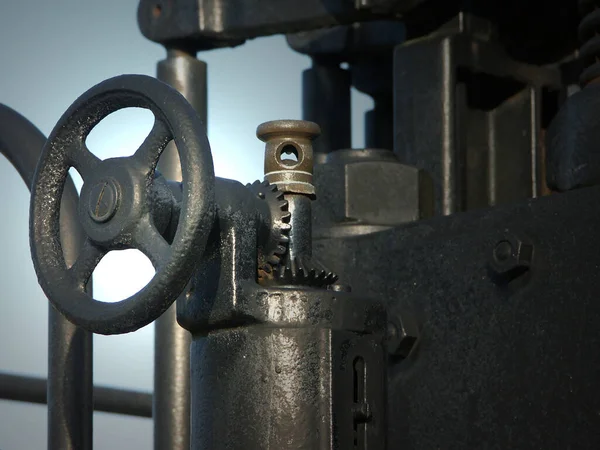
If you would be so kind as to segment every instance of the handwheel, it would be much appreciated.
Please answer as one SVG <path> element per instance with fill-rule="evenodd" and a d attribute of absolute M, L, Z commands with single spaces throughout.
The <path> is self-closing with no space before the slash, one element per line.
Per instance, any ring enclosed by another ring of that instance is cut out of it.
<path fill-rule="evenodd" d="M 205 248 L 214 217 L 214 172 L 209 143 L 202 123 L 194 110 L 181 94 L 162 82 L 148 76 L 124 75 L 100 83 L 81 96 L 63 115 L 48 138 L 39 161 L 32 188 L 30 218 L 30 243 L 33 262 L 42 289 L 54 306 L 75 324 L 92 332 L 103 334 L 118 334 L 134 331 L 158 318 L 184 290 Z M 117 303 L 106 303 L 94 300 L 84 290 L 93 271 L 104 255 L 112 250 L 134 248 L 144 252 L 157 270 L 151 281 L 138 293 Z M 95 125 L 111 113 L 125 107 L 142 107 L 154 112 L 155 122 L 149 135 L 133 156 L 100 160 L 86 148 L 85 140 Z M 168 244 L 154 224 L 151 213 L 152 183 L 157 162 L 167 143 L 174 139 L 179 154 L 183 177 L 183 192 L 180 218 L 172 244 Z M 62 192 L 70 167 L 74 167 L 84 180 L 79 203 L 79 219 L 88 237 L 76 261 L 70 268 L 65 263 L 59 234 L 59 220 Z"/>

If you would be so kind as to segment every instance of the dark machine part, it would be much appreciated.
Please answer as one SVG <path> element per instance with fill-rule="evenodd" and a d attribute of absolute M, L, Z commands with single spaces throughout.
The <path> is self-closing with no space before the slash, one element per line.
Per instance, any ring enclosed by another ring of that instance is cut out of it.
<path fill-rule="evenodd" d="M 32 255 L 48 298 L 76 323 L 96 332 L 125 333 L 158 318 L 166 325 L 157 337 L 157 349 L 164 351 L 154 406 L 177 411 L 155 419 L 155 449 L 195 449 L 263 449 L 267 448 L 374 449 L 598 447 L 597 340 L 593 286 L 597 285 L 594 210 L 600 166 L 595 161 L 596 13 L 582 1 L 581 59 L 575 59 L 577 2 L 563 2 L 550 9 L 541 0 L 445 1 L 441 0 L 277 3 L 263 0 L 251 5 L 234 0 L 142 2 L 137 15 L 144 36 L 168 46 L 168 58 L 159 64 L 158 76 L 184 94 L 191 106 L 171 88 L 147 77 L 117 77 L 90 90 L 67 111 L 50 137 L 40 161 L 32 196 Z M 324 138 L 314 141 L 320 126 L 306 121 L 276 121 L 261 125 L 256 133 L 266 144 L 264 182 L 247 185 L 214 177 L 206 135 L 206 66 L 195 59 L 195 51 L 241 44 L 245 39 L 286 32 L 292 49 L 311 56 L 313 64 L 303 77 L 303 117 L 320 124 Z M 141 246 L 157 266 L 156 282 L 111 311 L 82 292 L 91 264 L 72 282 L 60 253 L 57 223 L 62 187 L 70 164 L 85 173 L 90 166 L 101 167 L 84 186 L 78 214 L 88 237 L 83 250 Z M 87 131 L 110 111 L 127 106 L 144 106 L 154 111 L 158 123 L 139 153 L 151 156 L 138 165 L 137 156 L 97 162 L 80 145 Z M 372 96 L 375 106 L 366 116 L 366 149 L 350 149 L 350 87 Z M 186 399 L 187 379 L 180 376 L 187 365 L 169 306 L 175 299 L 177 320 L 190 334 L 191 399 Z M 585 67 L 580 94 L 570 95 L 577 66 Z M 162 163 L 169 182 L 153 170 L 162 151 Z M 151 234 L 130 233 L 149 222 L 154 228 Z M 188 403 L 191 408 L 191 429 L 184 424 Z M 163 258 L 168 245 L 175 269 Z M 176 388 L 169 391 L 165 377 L 173 377 Z M 144 197 L 132 202 L 131 191 Z"/>
<path fill-rule="evenodd" d="M 579 35 L 582 42 L 579 57 L 583 70 L 580 76 L 581 90 L 569 97 L 552 122 L 547 135 L 548 169 L 547 180 L 550 187 L 558 191 L 565 191 L 578 188 L 597 185 L 600 181 L 600 153 L 597 145 L 600 129 L 598 114 L 600 106 L 600 93 L 598 82 L 600 75 L 600 39 L 597 33 L 600 23 L 597 1 L 580 1 L 581 10 L 585 13 L 579 28 Z"/>
<path fill-rule="evenodd" d="M 333 284 L 338 278 L 319 264 L 312 255 L 312 200 L 316 197 L 313 182 L 313 168 L 314 164 L 312 143 L 320 134 L 320 127 L 312 122 L 288 120 L 266 122 L 257 128 L 257 137 L 266 144 L 265 155 L 265 181 L 276 185 L 278 191 L 282 192 L 290 215 L 290 228 L 287 253 L 282 252 L 283 256 L 279 264 L 273 267 L 272 275 L 267 277 L 279 284 L 325 286 Z"/>
<path fill-rule="evenodd" d="M 177 324 L 176 317 L 176 310 L 174 305 L 155 321 L 154 401 L 153 405 L 154 417 L 154 450 L 187 450 L 190 446 L 190 375 L 189 350 L 192 336 Z M 159 62 L 157 66 L 157 78 L 179 91 L 196 111 L 206 130 L 207 122 L 207 64 L 197 59 L 193 53 L 178 49 L 169 49 L 165 60 Z M 167 179 L 177 182 L 182 182 L 182 172 L 179 155 L 175 144 L 171 141 L 159 159 L 158 168 Z"/>
<path fill-rule="evenodd" d="M 152 414 L 152 395 L 144 392 L 127 391 L 108 387 L 96 386 L 93 389 L 93 406 L 96 411 L 151 418 Z M 48 384 L 46 379 L 13 375 L 0 373 L 0 398 L 10 400 L 40 404 L 48 404 Z M 76 440 L 72 435 L 69 439 L 72 448 L 79 448 Z M 49 444 L 49 448 L 59 448 L 55 437 Z M 57 434 L 58 429 L 52 434 Z"/>
<path fill-rule="evenodd" d="M 314 0 L 299 2 L 292 0 L 279 1 L 274 3 L 268 0 L 214 0 L 199 2 L 195 0 L 141 0 L 138 9 L 138 24 L 143 35 L 150 40 L 167 46 L 182 44 L 196 51 L 243 44 L 245 40 L 268 35 L 293 33 L 375 20 L 401 20 L 406 24 L 409 38 L 414 39 L 431 33 L 460 12 L 467 12 L 497 23 L 500 42 L 512 57 L 518 60 L 535 64 L 555 63 L 571 53 L 577 44 L 577 30 L 579 15 L 576 1 L 560 1 L 550 8 L 544 0 L 532 0 L 525 2 L 518 0 L 360 0 L 356 1 L 330 0 Z"/>
<path fill-rule="evenodd" d="M 192 450 L 211 449 L 317 448 L 321 449 L 356 448 L 385 448 L 386 386 L 385 361 L 386 314 L 380 303 L 325 285 L 336 280 L 327 270 L 322 276 L 310 266 L 312 250 L 310 201 L 316 193 L 312 181 L 312 140 L 318 132 L 317 124 L 298 121 L 275 121 L 260 125 L 256 135 L 266 143 L 265 160 L 265 180 L 275 183 L 288 201 L 291 227 L 287 251 L 274 271 L 276 276 L 257 285 L 257 247 L 263 219 L 259 209 L 264 202 L 254 189 L 244 189 L 238 182 L 217 179 L 216 192 L 217 216 L 214 232 L 188 294 L 177 302 L 179 322 L 192 333 Z M 295 149 L 297 160 L 281 159 L 287 150 Z M 292 261 L 306 261 L 304 273 Z M 278 277 L 277 273 L 290 274 L 289 278 Z M 314 288 L 316 280 L 321 280 L 321 288 Z"/>
<path fill-rule="evenodd" d="M 365 236 L 316 240 L 313 248 L 341 278 L 354 280 L 353 292 L 386 299 L 390 322 L 412 318 L 417 327 L 404 326 L 400 339 L 394 338 L 398 347 L 404 340 L 413 345 L 400 356 L 391 355 L 388 367 L 388 441 L 391 448 L 413 449 L 530 448 L 565 448 L 594 449 L 600 445 L 598 407 L 600 400 L 597 381 L 600 365 L 597 349 L 600 337 L 594 325 L 600 318 L 595 287 L 600 281 L 596 262 L 598 258 L 597 231 L 599 188 L 594 187 L 527 201 L 523 203 L 427 220 Z M 369 277 L 364 276 L 364 266 L 369 266 Z"/>
<path fill-rule="evenodd" d="M 326 153 L 351 147 L 350 86 L 373 97 L 375 108 L 365 114 L 365 141 L 367 147 L 393 149 L 393 93 L 392 70 L 394 48 L 406 39 L 406 26 L 399 21 L 375 21 L 303 32 L 287 36 L 287 41 L 291 48 L 298 52 L 311 56 L 314 65 L 303 73 L 303 118 L 320 124 L 322 135 L 315 143 L 315 152 Z M 339 66 L 343 62 L 348 64 L 347 70 Z"/>
<path fill-rule="evenodd" d="M 540 144 L 542 129 L 542 108 L 552 108 L 550 92 L 559 90 L 561 85 L 560 73 L 556 68 L 533 66 L 518 62 L 507 56 L 495 37 L 495 31 L 489 23 L 462 13 L 442 29 L 429 37 L 399 46 L 395 52 L 394 87 L 395 136 L 394 150 L 401 162 L 424 170 L 433 178 L 435 194 L 435 213 L 446 215 L 465 210 L 509 203 L 540 195 L 544 188 L 544 155 Z"/>
<path fill-rule="evenodd" d="M 54 306 L 73 322 L 95 333 L 110 334 L 130 332 L 150 323 L 164 313 L 186 286 L 195 266 L 195 256 L 202 253 L 207 241 L 214 213 L 214 174 L 209 144 L 200 119 L 184 97 L 164 83 L 147 76 L 121 76 L 103 82 L 80 97 L 63 116 L 49 137 L 41 156 L 32 189 L 30 226 L 32 258 L 42 288 Z M 155 276 L 140 292 L 118 303 L 104 303 L 93 300 L 83 289 L 98 262 L 109 250 L 137 248 L 149 258 L 156 270 Z M 149 135 L 132 157 L 101 161 L 85 147 L 85 139 L 93 127 L 109 114 L 124 107 L 145 107 L 155 114 L 155 123 Z M 69 167 L 75 167 L 84 180 L 77 214 L 86 234 L 86 240 L 76 262 L 68 269 L 65 263 L 58 231 L 60 200 Z M 171 220 L 173 196 L 167 186 L 163 190 L 154 175 L 158 160 L 170 139 L 175 141 L 181 161 L 184 182 L 178 227 L 170 245 L 162 234 Z"/>
<path fill-rule="evenodd" d="M 48 307 L 48 382 L 45 390 L 48 407 L 48 450 L 91 450 L 92 446 L 93 381 L 92 358 L 92 334 L 77 327 L 70 322 L 51 305 Z M 0 104 L 0 151 L 14 166 L 27 186 L 31 189 L 33 183 L 36 166 L 46 140 L 45 136 L 30 122 L 19 114 L 6 106 Z M 77 209 L 78 195 L 71 178 L 66 177 L 60 212 L 60 235 L 63 246 L 64 257 L 67 264 L 73 264 L 84 242 L 83 231 L 77 219 Z M 90 284 L 87 292 L 92 293 Z M 3 394 L 0 398 L 7 398 Z M 6 389 L 11 392 L 15 389 Z"/>

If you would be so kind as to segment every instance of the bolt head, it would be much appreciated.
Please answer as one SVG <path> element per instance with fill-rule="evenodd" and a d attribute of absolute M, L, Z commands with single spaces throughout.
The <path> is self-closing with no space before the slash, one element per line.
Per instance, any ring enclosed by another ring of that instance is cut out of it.
<path fill-rule="evenodd" d="M 414 348 L 419 336 L 419 330 L 415 319 L 407 312 L 388 322 L 387 335 L 387 345 L 389 354 L 397 357 L 406 358 Z"/>
<path fill-rule="evenodd" d="M 491 268 L 496 274 L 505 278 L 513 279 L 527 271 L 531 266 L 533 258 L 533 244 L 523 237 L 518 237 L 512 234 L 508 234 L 496 242 L 492 253 L 491 262 Z"/>
<path fill-rule="evenodd" d="M 98 223 L 104 223 L 110 220 L 115 214 L 119 205 L 119 195 L 120 193 L 118 185 L 113 179 L 103 179 L 95 184 L 89 192 L 89 196 L 88 213 L 92 220 Z"/>

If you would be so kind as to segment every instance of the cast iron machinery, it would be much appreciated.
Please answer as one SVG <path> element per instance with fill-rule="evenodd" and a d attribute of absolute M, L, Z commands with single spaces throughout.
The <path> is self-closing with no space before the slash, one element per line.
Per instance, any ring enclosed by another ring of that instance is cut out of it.
<path fill-rule="evenodd" d="M 592 2 L 564 2 L 550 8 L 541 2 L 335 1 L 284 2 L 227 0 L 158 2 L 141 0 L 137 15 L 143 35 L 167 47 L 167 58 L 158 64 L 158 78 L 122 74 L 84 92 L 63 115 L 43 146 L 37 144 L 35 173 L 16 157 L 18 146 L 3 129 L 2 148 L 31 186 L 30 243 L 39 282 L 52 305 L 50 319 L 63 327 L 52 336 L 49 382 L 49 449 L 91 449 L 91 376 L 64 387 L 55 378 L 90 369 L 90 333 L 125 334 L 156 321 L 156 362 L 152 412 L 147 397 L 128 391 L 115 403 L 106 387 L 95 389 L 96 408 L 154 417 L 156 450 L 268 449 L 599 448 L 600 402 L 596 286 L 600 285 L 596 208 L 600 173 L 598 153 L 598 11 Z M 257 137 L 265 142 L 265 179 L 248 185 L 215 177 L 206 129 L 206 65 L 194 56 L 199 51 L 242 44 L 246 39 L 286 32 L 289 46 L 313 59 L 303 76 L 303 120 L 276 120 L 257 127 Z M 137 247 L 151 260 L 157 273 L 147 286 L 129 298 L 113 304 L 97 302 L 87 285 L 95 266 L 108 251 Z M 151 132 L 133 156 L 100 161 L 85 146 L 86 135 L 108 114 L 125 107 L 148 108 L 156 118 Z M 365 115 L 365 149 L 350 147 L 350 87 L 372 96 L 375 107 Z M 33 386 L 35 380 L 0 377 L 4 397 L 32 401 L 14 387 Z M 53 340 L 68 335 L 80 355 L 66 360 Z M 85 181 L 77 200 L 67 172 L 73 166 Z M 43 141 L 14 111 L 8 114 L 25 134 Z M 583 46 L 577 50 L 577 26 Z"/>

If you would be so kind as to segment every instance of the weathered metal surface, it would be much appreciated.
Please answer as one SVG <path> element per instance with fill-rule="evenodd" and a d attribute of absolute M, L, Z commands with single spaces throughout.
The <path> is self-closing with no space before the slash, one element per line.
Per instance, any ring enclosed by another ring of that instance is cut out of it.
<path fill-rule="evenodd" d="M 134 416 L 152 418 L 152 394 L 144 392 L 132 391 L 100 386 L 95 386 L 93 390 L 93 409 L 97 411 Z M 41 404 L 48 404 L 47 379 L 0 373 L 0 399 Z M 54 442 L 50 448 L 57 448 Z M 79 409 L 75 410 L 79 413 Z"/>
<path fill-rule="evenodd" d="M 174 304 L 155 322 L 154 394 L 154 450 L 190 450 L 190 384 L 189 349 L 191 341 L 191 335 L 177 324 Z M 195 58 L 195 54 L 175 49 L 169 49 L 165 60 L 160 61 L 157 66 L 157 78 L 168 84 L 181 93 L 195 110 L 207 131 L 207 64 Z M 177 182 L 182 182 L 182 172 L 179 155 L 175 144 L 171 142 L 162 154 L 157 167 L 167 179 Z M 174 212 L 172 219 L 179 222 L 181 212 Z M 176 226 L 165 235 L 174 235 Z M 181 203 L 181 193 L 177 200 Z"/>
<path fill-rule="evenodd" d="M 153 41 L 165 44 L 185 41 L 190 47 L 199 50 L 238 45 L 251 38 L 320 28 L 397 16 L 424 2 L 423 0 L 404 0 L 400 1 L 386 0 L 351 2 L 340 0 L 311 0 L 300 3 L 294 0 L 285 0 L 274 3 L 269 0 L 257 0 L 249 3 L 245 0 L 212 0 L 201 2 L 195 0 L 159 1 L 140 0 L 138 11 L 138 23 L 143 35 Z"/>
<path fill-rule="evenodd" d="M 90 331 L 105 334 L 130 332 L 150 323 L 166 311 L 185 287 L 193 271 L 195 258 L 201 253 L 207 241 L 214 210 L 213 197 L 214 175 L 209 145 L 200 120 L 193 109 L 178 92 L 154 78 L 143 76 L 120 76 L 101 83 L 84 94 L 65 113 L 51 134 L 41 156 L 32 191 L 30 230 L 32 257 L 42 288 L 54 306 L 74 322 Z M 90 218 L 87 206 L 79 208 L 79 218 L 87 235 L 86 242 L 76 262 L 68 269 L 63 256 L 58 225 L 61 195 L 69 167 L 75 167 L 84 180 L 80 205 L 86 205 L 95 185 L 105 179 L 111 179 L 119 186 L 121 198 L 117 212 L 106 224 L 98 224 Z M 157 271 L 153 279 L 139 292 L 128 299 L 117 303 L 95 302 L 84 290 L 84 286 L 103 255 L 111 249 L 139 248 L 149 257 Z M 156 121 L 151 133 L 132 157 L 101 161 L 85 148 L 84 139 L 98 122 L 115 110 L 131 106 L 146 107 L 154 113 Z M 167 243 L 153 223 L 148 197 L 157 160 L 171 137 L 175 140 L 181 160 L 184 179 L 180 221 L 171 246 Z"/>
<path fill-rule="evenodd" d="M 399 46 L 396 51 L 394 66 L 394 127 L 395 133 L 394 150 L 400 161 L 426 171 L 433 177 L 435 192 L 435 214 L 447 214 L 497 204 L 508 203 L 539 195 L 542 189 L 540 140 L 542 88 L 560 88 L 559 70 L 527 65 L 508 58 L 484 23 L 463 16 L 432 36 Z"/>
<path fill-rule="evenodd" d="M 352 280 L 354 293 L 372 295 L 387 302 L 390 318 L 410 310 L 417 322 L 420 335 L 415 348 L 406 359 L 389 367 L 389 440 L 394 447 L 412 449 L 445 448 L 478 448 L 483 444 L 490 448 L 528 448 L 567 447 L 591 449 L 600 446 L 596 405 L 600 404 L 600 392 L 596 387 L 600 361 L 593 356 L 600 341 L 600 335 L 594 325 L 600 318 L 594 287 L 600 282 L 597 230 L 600 214 L 595 206 L 600 195 L 600 189 L 595 187 L 529 200 L 519 204 L 431 219 L 364 236 L 318 240 L 314 242 L 315 251 L 345 280 Z M 508 234 L 528 240 L 534 251 L 527 259 L 528 270 L 504 283 L 498 283 L 490 258 L 495 248 Z M 369 267 L 369 276 L 364 276 L 364 267 Z"/>
<path fill-rule="evenodd" d="M 400 163 L 394 154 L 388 150 L 376 149 L 349 149 L 332 152 L 315 167 L 315 177 L 319 190 L 319 195 L 314 205 L 314 220 L 318 235 L 329 232 L 342 233 L 342 227 L 349 233 L 361 233 L 371 230 L 375 230 L 433 216 L 433 188 L 431 179 L 425 172 Z M 334 224 L 339 226 L 335 231 L 331 228 Z"/>
<path fill-rule="evenodd" d="M 48 383 L 47 387 L 48 411 L 48 450 L 88 450 L 92 448 L 92 385 L 93 381 L 92 358 L 92 338 L 91 334 L 75 326 L 49 304 L 48 313 Z M 0 151 L 15 167 L 26 184 L 31 189 L 38 160 L 46 139 L 36 127 L 15 111 L 0 104 Z M 66 180 L 60 208 L 60 232 L 65 260 L 70 264 L 76 259 L 84 240 L 84 234 L 77 219 L 78 195 L 70 175 Z M 87 292 L 92 292 L 90 285 Z"/>

